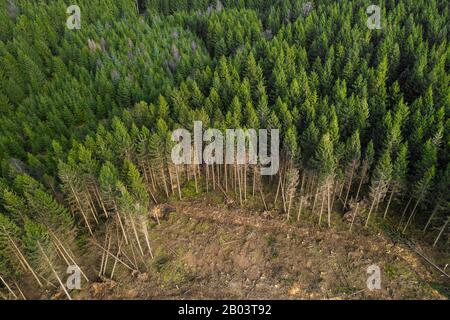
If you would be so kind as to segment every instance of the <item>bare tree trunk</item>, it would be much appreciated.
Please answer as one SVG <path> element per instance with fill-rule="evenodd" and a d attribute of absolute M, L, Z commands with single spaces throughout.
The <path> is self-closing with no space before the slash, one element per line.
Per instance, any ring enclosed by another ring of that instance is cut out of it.
<path fill-rule="evenodd" d="M 330 182 L 327 182 L 327 197 L 328 213 L 328 227 L 331 227 L 331 208 L 330 193 L 329 186 Z"/>
<path fill-rule="evenodd" d="M 133 264 L 135 267 L 135 269 L 139 271 L 138 265 L 136 257 L 134 250 L 134 247 L 132 241 L 130 241 L 130 243 L 129 247 L 130 247 L 133 259 Z"/>
<path fill-rule="evenodd" d="M 299 208 L 297 216 L 297 223 L 300 219 L 301 212 L 302 210 L 303 200 L 303 196 L 300 196 L 300 201 Z"/>
<path fill-rule="evenodd" d="M 23 300 L 27 300 L 27 299 L 18 285 L 14 280 L 14 284 L 17 289 L 22 297 Z"/>
<path fill-rule="evenodd" d="M 113 198 L 113 203 L 116 215 L 118 219 L 120 227 L 124 236 L 124 237 L 126 244 L 128 244 L 128 240 L 127 235 L 124 228 L 122 221 L 121 216 L 116 203 L 114 199 Z"/>
<path fill-rule="evenodd" d="M 153 259 L 153 255 L 149 240 L 148 233 L 148 231 L 146 223 L 146 219 L 142 216 L 139 218 L 141 219 L 140 223 L 142 232 L 144 235 L 145 241 L 149 252 L 152 259 Z"/>
<path fill-rule="evenodd" d="M 262 200 L 266 211 L 268 210 L 268 208 L 265 200 L 264 195 L 262 188 L 263 187 L 261 183 L 261 185 L 259 189 Z"/>
<path fill-rule="evenodd" d="M 4 284 L 7 289 L 17 301 L 18 298 L 17 296 L 14 292 L 2 277 L 0 275 L 0 281 Z"/>
<path fill-rule="evenodd" d="M 224 164 L 224 171 L 225 187 L 225 191 L 228 192 L 228 174 L 227 169 L 228 165 L 226 164 Z"/>
<path fill-rule="evenodd" d="M 150 179 L 152 184 L 153 190 L 155 190 L 156 192 L 157 188 L 155 180 L 155 174 L 153 168 L 150 167 Z"/>
<path fill-rule="evenodd" d="M 385 219 L 387 215 L 388 210 L 390 206 L 391 201 L 395 192 L 395 186 L 393 186 L 391 192 L 388 202 L 388 203 L 385 210 L 383 217 L 383 219 Z"/>
<path fill-rule="evenodd" d="M 194 166 L 194 174 L 195 188 L 197 194 L 199 191 L 198 187 L 197 174 L 196 168 Z"/>
<path fill-rule="evenodd" d="M 280 191 L 281 183 L 281 177 L 282 175 L 280 170 L 279 175 L 279 180 L 276 193 L 274 201 L 274 206 L 276 209 L 277 205 L 276 207 L 279 191 Z"/>
<path fill-rule="evenodd" d="M 179 177 L 178 170 L 178 166 L 175 166 L 175 170 L 176 178 L 177 185 L 179 197 L 179 200 L 182 200 L 182 195 L 181 190 Z"/>
<path fill-rule="evenodd" d="M 103 270 L 102 274 L 105 275 L 106 273 L 107 266 L 108 264 L 108 260 L 109 256 L 107 255 L 106 254 L 105 260 L 104 267 L 103 265 Z M 107 249 L 109 252 L 111 248 L 111 241 L 112 237 L 110 236 L 108 240 Z"/>
<path fill-rule="evenodd" d="M 289 199 L 287 213 L 287 221 L 289 221 L 291 208 L 292 201 L 293 195 L 289 195 Z"/>
<path fill-rule="evenodd" d="M 244 193 L 244 201 L 248 200 L 247 199 L 247 164 L 244 164 L 244 172 L 243 177 Z"/>
<path fill-rule="evenodd" d="M 374 198 L 371 205 L 366 221 L 365 226 L 366 227 L 368 226 L 369 220 L 374 207 L 374 205 L 378 197 L 379 190 L 381 185 L 381 181 L 378 181 L 378 183 Z"/>
<path fill-rule="evenodd" d="M 212 181 L 212 189 L 215 190 L 216 185 L 215 170 L 214 164 L 211 165 Z"/>
<path fill-rule="evenodd" d="M 50 260 L 44 251 L 40 243 L 38 241 L 37 243 L 39 248 L 45 259 L 49 265 L 49 266 L 59 283 L 69 300 L 73 300 L 72 299 L 70 295 L 66 289 L 60 278 L 58 274 L 54 268 Z"/>
<path fill-rule="evenodd" d="M 117 265 L 118 259 L 119 258 L 115 258 L 115 259 L 112 270 L 110 276 L 111 279 L 113 279 L 114 273 Z M 120 240 L 118 246 L 118 250 L 116 256 L 117 257 L 119 257 L 121 250 L 121 249 L 123 242 L 124 241 Z"/>
<path fill-rule="evenodd" d="M 252 195 L 254 198 L 255 194 L 256 176 L 256 166 L 254 166 L 253 169 L 253 178 L 252 191 Z"/>
<path fill-rule="evenodd" d="M 313 190 L 314 192 L 315 180 L 315 176 L 314 176 L 310 174 L 309 175 L 309 180 L 307 190 L 308 190 L 307 193 L 312 194 Z M 317 192 L 317 188 L 316 186 L 316 190 Z"/>
<path fill-rule="evenodd" d="M 113 254 L 109 251 L 104 248 L 98 244 L 94 242 L 94 246 L 95 245 L 105 252 L 110 255 L 127 268 L 132 271 L 136 270 L 134 269 L 127 264 L 121 259 L 117 256 Z"/>
<path fill-rule="evenodd" d="M 319 217 L 319 225 L 320 227 L 322 216 L 323 211 L 325 196 L 324 198 L 323 190 L 321 190 L 322 201 L 321 202 L 321 207 Z"/>
<path fill-rule="evenodd" d="M 357 202 L 354 214 L 353 215 L 350 227 L 350 233 L 351 231 L 353 226 L 358 210 L 359 206 L 359 202 Z"/>
<path fill-rule="evenodd" d="M 447 220 L 444 225 L 441 229 L 433 244 L 433 247 L 435 247 L 444 231 L 450 220 L 450 218 L 447 218 Z"/>
<path fill-rule="evenodd" d="M 411 196 L 408 201 L 408 202 L 403 211 L 402 214 L 399 224 L 399 228 L 400 227 L 402 223 L 407 210 L 413 198 L 411 197 L 413 196 Z"/>
<path fill-rule="evenodd" d="M 135 236 L 136 241 L 140 252 L 143 257 L 144 255 L 144 254 L 140 241 L 135 225 L 133 216 L 130 213 L 129 219 L 130 217 L 130 221 L 132 228 L 133 232 Z"/>
<path fill-rule="evenodd" d="M 331 199 L 332 199 L 331 202 L 331 210 L 333 210 L 334 206 L 334 204 L 336 196 L 336 192 L 339 184 L 338 183 L 337 178 L 334 183 L 333 192 Z"/>
<path fill-rule="evenodd" d="M 237 165 L 237 178 L 238 182 L 239 196 L 240 205 L 242 206 L 243 205 L 242 196 L 242 192 L 240 172 L 240 167 L 241 166 Z"/>
<path fill-rule="evenodd" d="M 41 287 L 42 287 L 42 284 L 37 275 L 25 257 L 17 246 L 13 240 L 6 231 L 4 227 L 4 229 L 5 233 L 16 252 L 16 256 L 18 257 L 19 261 L 21 261 L 32 274 L 33 276 Z"/>
<path fill-rule="evenodd" d="M 300 189 L 300 193 L 304 193 L 304 187 L 305 177 L 306 173 L 304 169 L 303 171 L 302 175 L 302 179 Z"/>
<path fill-rule="evenodd" d="M 109 218 L 109 216 L 106 209 L 105 205 L 99 190 L 98 189 L 98 188 L 95 184 L 94 189 L 95 193 L 96 191 L 97 197 L 97 198 L 99 202 L 106 217 L 107 218 Z"/>
<path fill-rule="evenodd" d="M 68 249 L 66 249 L 62 242 L 59 239 L 53 231 L 49 230 L 51 235 L 52 235 L 57 245 L 58 244 L 61 248 L 61 249 L 65 254 L 74 266 L 75 265 L 80 271 L 80 272 L 86 280 L 86 281 L 90 282 L 88 278 L 79 266 L 75 261 L 73 257 L 73 253 Z"/>
<path fill-rule="evenodd" d="M 169 177 L 170 188 L 172 195 L 175 194 L 174 190 L 174 186 L 173 177 L 171 172 L 171 168 L 169 164 L 167 167 L 167 170 Z"/>
<path fill-rule="evenodd" d="M 144 178 L 146 183 L 148 193 L 149 193 L 156 205 L 158 203 L 152 191 L 151 190 L 151 184 L 148 177 L 147 169 L 144 163 L 145 162 L 141 162 L 141 167 L 144 174 Z"/>
<path fill-rule="evenodd" d="M 217 185 L 221 185 L 221 174 L 220 165 L 218 164 L 216 164 L 217 180 Z"/>
<path fill-rule="evenodd" d="M 161 171 L 163 182 L 164 188 L 166 195 L 167 198 L 169 198 L 169 193 L 166 181 L 166 179 L 163 165 L 162 164 Z"/>
<path fill-rule="evenodd" d="M 283 181 L 282 180 L 281 187 L 281 196 L 283 205 L 283 209 L 285 213 L 287 212 L 286 203 L 287 201 L 285 191 L 285 187 L 284 187 L 285 185 Z"/>
<path fill-rule="evenodd" d="M 351 169 L 350 179 L 346 194 L 344 202 L 344 210 L 346 207 L 346 205 L 349 194 L 351 189 L 353 176 L 354 172 L 355 163 L 357 162 L 353 161 Z"/>
<path fill-rule="evenodd" d="M 85 222 L 87 227 L 90 234 L 93 235 L 93 233 L 91 227 L 87 218 L 87 216 L 82 208 L 81 202 L 76 194 L 75 190 L 74 190 L 72 185 L 69 182 L 69 185 L 73 194 L 75 198 L 81 213 Z"/>
<path fill-rule="evenodd" d="M 340 187 L 339 198 L 342 199 L 342 194 L 345 187 L 345 180 L 346 180 L 344 176 L 344 182 L 343 180 Z"/>
<path fill-rule="evenodd" d="M 90 206 L 91 213 L 97 225 L 99 224 L 96 211 L 95 206 L 93 202 L 93 200 L 88 190 L 87 195 L 87 201 L 89 208 Z"/>
<path fill-rule="evenodd" d="M 209 192 L 209 166 L 210 165 L 206 164 L 206 192 Z"/>
<path fill-rule="evenodd" d="M 184 172 L 185 183 L 189 182 L 191 179 L 191 175 L 190 168 L 188 164 L 184 164 L 183 166 Z M 181 175 L 183 176 L 182 173 Z"/>
<path fill-rule="evenodd" d="M 237 197 L 237 175 L 238 177 L 237 172 L 237 167 L 236 163 L 237 162 L 233 163 L 233 186 L 235 194 L 236 199 Z"/>
<path fill-rule="evenodd" d="M 317 187 L 315 194 L 313 204 L 312 211 L 314 214 L 317 199 L 319 191 L 319 187 Z"/>
<path fill-rule="evenodd" d="M 416 202 L 414 207 L 405 225 L 403 231 L 402 229 L 402 233 L 406 233 L 405 232 L 408 226 L 412 220 L 413 218 L 418 205 L 422 199 L 424 192 L 424 190 L 423 189 L 419 197 Z"/>
<path fill-rule="evenodd" d="M 366 176 L 368 167 L 367 166 L 366 162 L 363 166 L 362 170 L 362 174 L 360 182 L 358 188 L 357 193 L 355 199 L 355 201 L 358 201 L 358 197 L 364 180 Z"/>
<path fill-rule="evenodd" d="M 434 216 L 437 212 L 439 208 L 439 203 L 437 203 L 430 216 L 423 230 L 423 233 L 425 233 L 432 220 L 434 217 Z"/>

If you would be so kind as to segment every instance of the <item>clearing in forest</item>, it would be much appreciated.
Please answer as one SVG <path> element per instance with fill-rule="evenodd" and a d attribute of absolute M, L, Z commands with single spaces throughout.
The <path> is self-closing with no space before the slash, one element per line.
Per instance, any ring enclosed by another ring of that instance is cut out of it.
<path fill-rule="evenodd" d="M 160 224 L 154 223 L 150 233 L 155 258 L 147 262 L 149 271 L 132 277 L 121 277 L 125 282 L 108 280 L 90 285 L 88 290 L 82 290 L 76 298 L 111 299 L 311 299 L 447 299 L 443 292 L 448 284 L 443 276 L 403 244 L 392 240 L 383 231 L 363 228 L 349 234 L 347 226 L 343 224 L 332 228 L 315 226 L 307 220 L 302 224 L 288 223 L 280 216 L 272 216 L 253 211 L 208 204 L 206 199 L 178 202 L 173 204 L 174 212 L 167 215 L 166 219 L 160 219 Z M 367 268 L 374 264 L 381 268 L 381 289 L 372 291 L 367 288 Z M 419 248 L 429 254 L 434 254 L 428 248 Z"/>

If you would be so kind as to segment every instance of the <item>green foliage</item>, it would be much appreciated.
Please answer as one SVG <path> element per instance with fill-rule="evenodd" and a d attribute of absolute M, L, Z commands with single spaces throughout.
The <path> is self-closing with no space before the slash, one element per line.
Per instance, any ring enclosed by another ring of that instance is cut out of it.
<path fill-rule="evenodd" d="M 26 199 L 29 217 L 35 219 L 44 225 L 55 230 L 58 234 L 63 235 L 67 238 L 70 238 L 72 233 L 73 233 L 74 223 L 71 216 L 65 207 L 57 202 L 53 197 L 44 190 L 41 184 L 29 176 L 25 175 L 20 175 L 15 178 L 15 183 L 17 187 L 22 193 L 25 199 Z"/>
<path fill-rule="evenodd" d="M 448 215 L 448 199 L 450 139 L 450 105 L 448 63 L 448 6 L 445 1 L 429 0 L 380 1 L 383 11 L 383 31 L 368 30 L 364 1 L 273 1 L 235 0 L 222 2 L 213 0 L 147 0 L 136 10 L 135 1 L 79 0 L 83 25 L 79 31 L 65 28 L 67 0 L 41 1 L 14 0 L 0 2 L 0 213 L 0 224 L 5 225 L 18 242 L 23 242 L 33 266 L 47 274 L 38 242 L 56 265 L 55 249 L 49 235 L 51 230 L 71 242 L 76 232 L 84 236 L 85 229 L 76 227 L 96 221 L 103 228 L 101 214 L 119 210 L 126 214 L 143 213 L 150 208 L 150 197 L 169 196 L 176 188 L 175 173 L 182 175 L 182 167 L 174 167 L 170 160 L 172 146 L 171 131 L 181 127 L 192 130 L 193 120 L 202 120 L 204 127 L 227 128 L 280 129 L 282 159 L 318 178 L 319 183 L 345 177 L 351 166 L 363 184 L 369 183 L 369 196 L 376 196 L 376 209 L 389 189 L 399 193 L 398 202 L 413 198 L 417 199 L 417 214 L 423 216 L 438 208 L 432 221 L 444 221 Z M 0 269 L 8 269 L 11 259 L 0 237 Z M 184 191 L 198 187 L 188 180 Z M 363 186 L 360 195 L 365 198 L 367 187 Z M 350 180 L 349 193 L 354 191 Z"/>
<path fill-rule="evenodd" d="M 0 213 L 0 273 L 4 276 L 9 276 L 19 272 L 19 263 L 16 255 L 16 251 L 13 246 L 11 241 L 16 241 L 17 243 L 20 239 L 21 230 L 19 228 L 15 223 L 4 214 Z"/>
<path fill-rule="evenodd" d="M 334 154 L 334 150 L 332 142 L 328 133 L 323 135 L 316 149 L 315 154 L 313 161 L 313 167 L 317 171 L 319 175 L 319 179 L 323 180 L 332 175 L 336 165 L 336 160 Z"/>

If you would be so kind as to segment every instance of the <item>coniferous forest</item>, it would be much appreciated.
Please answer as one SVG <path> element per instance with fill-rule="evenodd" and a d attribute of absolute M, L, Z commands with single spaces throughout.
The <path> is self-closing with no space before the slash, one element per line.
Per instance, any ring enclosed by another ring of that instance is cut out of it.
<path fill-rule="evenodd" d="M 302 251 L 302 242 L 289 235 L 295 230 L 309 231 L 309 237 L 338 235 L 350 242 L 363 236 L 376 243 L 380 237 L 417 259 L 434 280 L 430 289 L 448 297 L 450 252 L 450 119 L 450 54 L 449 37 L 450 19 L 448 2 L 439 0 L 310 0 L 69 0 L 0 0 L 0 299 L 60 299 L 93 298 L 66 286 L 67 268 L 73 266 L 81 272 L 81 287 L 90 289 L 113 283 L 157 283 L 158 290 L 192 286 L 204 280 L 195 272 L 169 259 L 185 254 L 161 242 L 175 229 L 189 223 L 178 207 L 204 214 L 201 224 L 206 233 L 221 211 L 220 225 L 227 226 L 229 220 L 257 221 L 262 230 L 286 230 L 281 240 L 269 234 L 266 241 L 269 258 L 284 267 L 290 261 L 288 248 Z M 201 121 L 206 128 L 280 129 L 280 163 L 277 175 L 263 176 L 260 164 L 174 164 L 171 159 L 172 133 L 178 127 L 193 131 L 194 121 Z M 368 28 L 368 7 L 373 4 L 381 7 L 380 28 Z M 80 6 L 80 28 L 70 29 L 66 24 L 71 4 Z M 384 264 L 385 279 L 398 277 L 403 268 Z M 182 231 L 186 243 L 200 231 L 198 226 Z M 344 289 L 334 295 L 368 298 Z M 333 242 L 332 250 L 347 250 L 338 237 Z M 223 252 L 237 240 L 220 241 Z M 259 297 L 256 284 L 255 295 L 229 294 L 238 298 Z M 380 245 L 378 254 L 389 256 L 389 248 Z M 182 297 L 179 292 L 154 297 Z M 292 259 L 302 258 L 290 250 Z M 368 277 L 363 270 L 361 284 Z M 192 297 L 209 297 L 195 293 Z"/>

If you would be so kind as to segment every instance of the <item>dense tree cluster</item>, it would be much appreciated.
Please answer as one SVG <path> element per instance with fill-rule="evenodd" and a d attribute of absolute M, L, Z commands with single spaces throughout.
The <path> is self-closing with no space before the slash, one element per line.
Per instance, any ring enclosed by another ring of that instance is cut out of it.
<path fill-rule="evenodd" d="M 96 249 L 100 266 L 97 275 L 112 277 L 119 266 L 132 271 L 145 269 L 145 257 L 153 255 L 147 227 L 151 207 L 170 198 L 182 199 L 185 186 L 192 186 L 197 193 L 215 190 L 243 206 L 249 198 L 257 197 L 266 209 L 279 208 L 289 220 L 299 224 L 305 211 L 317 216 L 318 223 L 332 226 L 332 215 L 352 211 L 352 228 L 356 215 L 364 217 L 366 227 L 376 219 L 388 218 L 404 234 L 420 228 L 426 241 L 448 249 L 450 167 L 449 14 L 445 0 L 381 0 L 382 30 L 371 30 L 366 26 L 368 1 L 268 1 L 150 0 L 142 2 L 123 0 L 80 0 L 82 28 L 70 31 L 65 25 L 69 1 L 1 0 L 0 7 L 0 286 L 16 299 L 24 294 L 21 287 L 64 287 L 60 279 L 68 265 L 79 265 L 83 271 L 83 258 L 88 247 Z M 259 165 L 227 164 L 176 165 L 171 161 L 172 131 L 180 127 L 191 129 L 194 121 L 202 121 L 204 126 L 224 130 L 228 128 L 281 128 L 281 167 L 276 177 L 261 177 Z"/>

